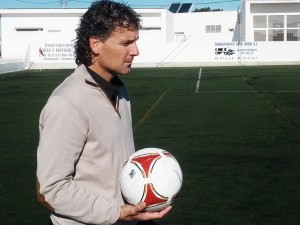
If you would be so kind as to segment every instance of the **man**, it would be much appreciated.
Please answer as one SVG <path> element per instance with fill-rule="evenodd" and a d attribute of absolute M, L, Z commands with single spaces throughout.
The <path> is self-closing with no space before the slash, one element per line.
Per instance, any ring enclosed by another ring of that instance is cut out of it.
<path fill-rule="evenodd" d="M 93 3 L 86 13 L 82 17 L 76 33 L 75 51 L 77 68 L 64 82 L 55 89 L 41 113 L 39 125 L 40 131 L 40 140 L 37 153 L 37 193 L 39 201 L 51 211 L 50 224 L 58 225 L 97 224 L 126 224 L 130 221 L 134 224 L 138 221 L 144 221 L 161 218 L 170 211 L 171 206 L 162 211 L 152 213 L 143 211 L 146 206 L 144 202 L 134 205 L 124 204 L 119 185 L 119 177 L 123 164 L 134 151 L 130 103 L 128 97 L 125 86 L 118 77 L 118 74 L 125 75 L 130 73 L 133 60 L 139 53 L 136 43 L 139 37 L 140 17 L 127 5 L 107 0 L 101 0 Z"/>

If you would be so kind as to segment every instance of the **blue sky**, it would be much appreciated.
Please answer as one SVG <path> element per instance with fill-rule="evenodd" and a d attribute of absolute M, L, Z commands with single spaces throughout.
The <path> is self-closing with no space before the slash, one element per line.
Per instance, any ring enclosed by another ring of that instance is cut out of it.
<path fill-rule="evenodd" d="M 200 8 L 209 7 L 212 9 L 217 9 L 219 8 L 225 11 L 232 10 L 236 10 L 240 4 L 240 0 L 121 0 L 119 1 L 127 2 L 131 7 L 136 8 L 154 8 L 163 7 L 168 8 L 169 5 L 174 2 L 189 3 L 194 3 L 194 8 Z M 61 0 L 0 0 L 0 8 L 4 9 L 7 8 L 61 8 Z M 87 8 L 93 0 L 67 0 L 67 8 Z"/>

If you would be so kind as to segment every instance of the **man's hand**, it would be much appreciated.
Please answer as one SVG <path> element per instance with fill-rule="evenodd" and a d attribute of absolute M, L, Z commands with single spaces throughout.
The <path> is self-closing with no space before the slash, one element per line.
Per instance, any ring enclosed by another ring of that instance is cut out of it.
<path fill-rule="evenodd" d="M 169 206 L 161 211 L 157 212 L 150 212 L 144 211 L 146 207 L 146 203 L 144 202 L 140 202 L 139 204 L 135 205 L 125 205 L 121 207 L 120 220 L 127 221 L 144 221 L 148 220 L 159 219 L 163 217 L 171 210 L 172 206 Z"/>

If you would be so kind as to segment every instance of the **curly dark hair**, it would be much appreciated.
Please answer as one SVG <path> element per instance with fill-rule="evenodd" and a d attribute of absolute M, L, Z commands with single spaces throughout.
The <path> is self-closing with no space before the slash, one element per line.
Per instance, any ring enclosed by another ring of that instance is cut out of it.
<path fill-rule="evenodd" d="M 91 49 L 89 45 L 89 38 L 94 35 L 104 41 L 108 38 L 113 31 L 119 28 L 136 29 L 141 29 L 141 21 L 140 17 L 134 10 L 124 3 L 119 3 L 109 0 L 99 0 L 94 2 L 93 2 L 84 15 L 81 17 L 79 25 L 76 31 L 76 36 L 74 48 L 75 48 L 75 61 L 77 65 L 83 64 L 87 66 L 91 65 L 92 59 Z"/>

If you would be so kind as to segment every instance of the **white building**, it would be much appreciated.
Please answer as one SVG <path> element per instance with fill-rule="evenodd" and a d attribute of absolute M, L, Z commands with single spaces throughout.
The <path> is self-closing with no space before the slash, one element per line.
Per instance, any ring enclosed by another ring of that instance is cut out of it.
<path fill-rule="evenodd" d="M 143 27 L 140 31 L 140 39 L 138 43 L 141 55 L 135 58 L 135 66 L 184 66 L 217 65 L 264 64 L 300 64 L 300 0 L 244 0 L 236 11 L 199 12 L 173 13 L 166 9 L 135 9 L 141 15 Z M 31 68 L 48 67 L 75 67 L 73 49 L 73 41 L 75 37 L 75 31 L 80 17 L 87 9 L 0 9 L 1 21 L 2 61 L 13 60 L 18 61 L 21 67 Z"/>

